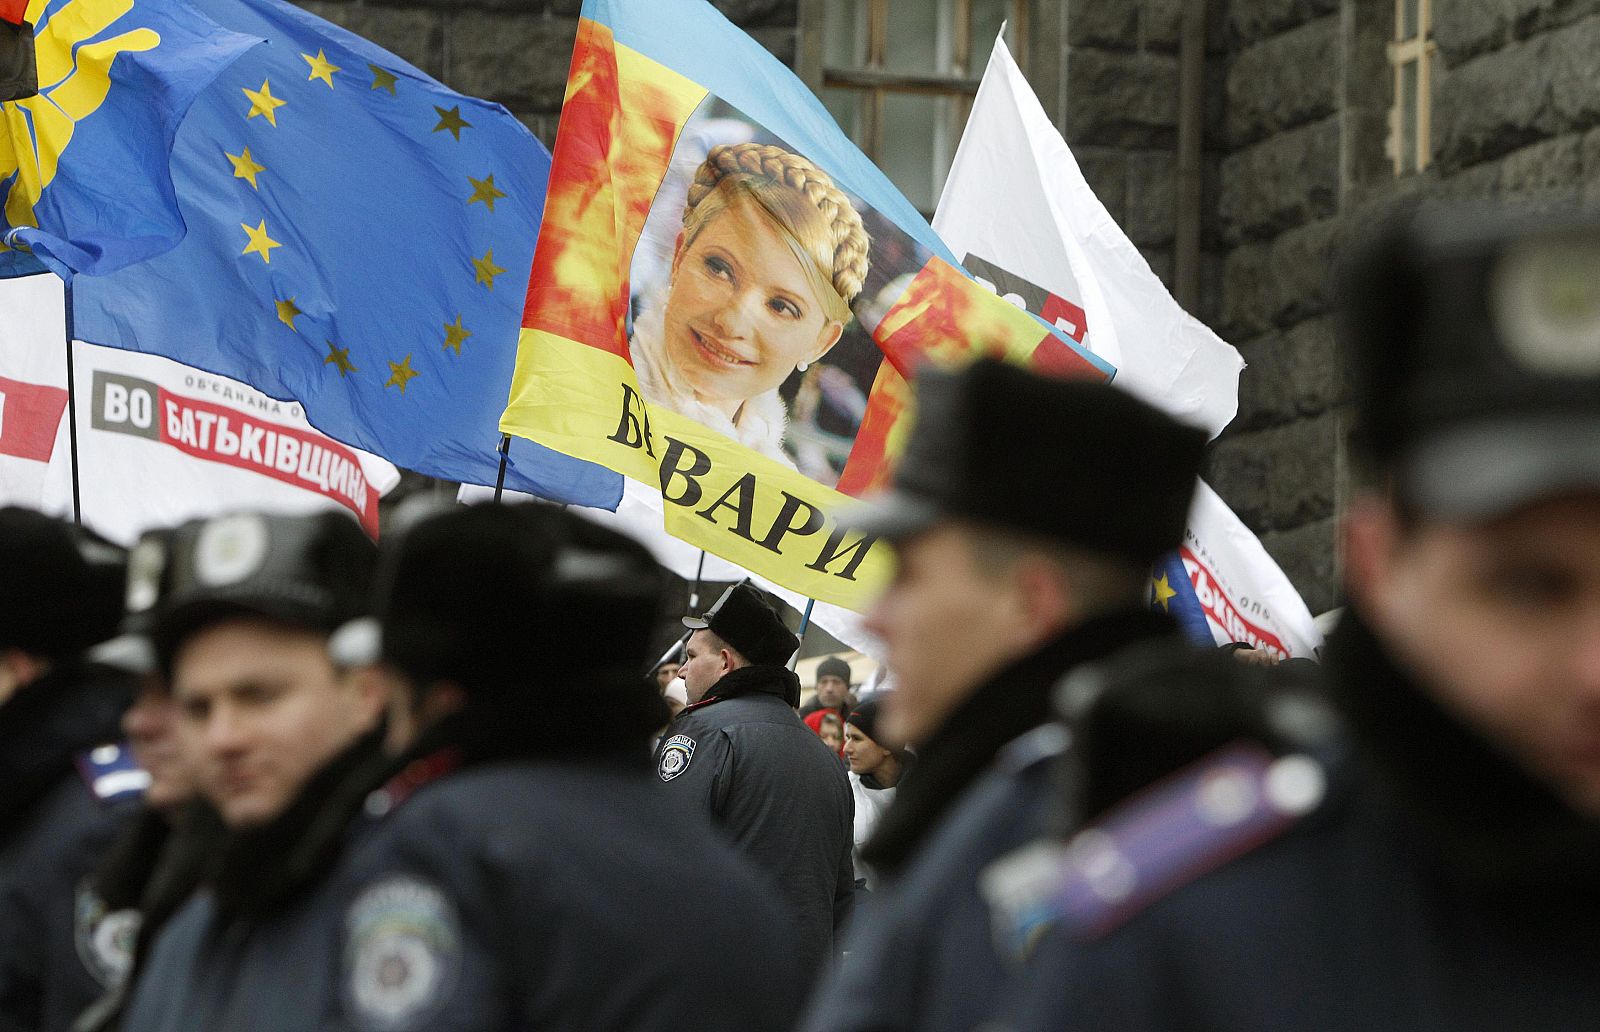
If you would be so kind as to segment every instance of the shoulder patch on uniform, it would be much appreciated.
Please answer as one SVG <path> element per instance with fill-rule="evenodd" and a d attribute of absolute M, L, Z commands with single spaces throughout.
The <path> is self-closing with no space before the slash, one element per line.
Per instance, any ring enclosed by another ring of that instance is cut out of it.
<path fill-rule="evenodd" d="M 696 741 L 687 735 L 679 734 L 671 737 L 662 747 L 658 760 L 658 774 L 663 782 L 672 780 L 681 774 L 688 768 L 696 747 Z"/>
<path fill-rule="evenodd" d="M 456 908 L 438 887 L 414 876 L 396 875 L 377 882 L 363 890 L 346 913 L 345 983 L 343 993 L 348 1011 L 357 1027 L 368 1032 L 386 1032 L 423 1025 L 448 996 L 458 978 L 461 959 L 461 938 Z"/>
<path fill-rule="evenodd" d="M 141 921 L 140 913 L 133 909 L 111 911 L 86 880 L 76 890 L 74 904 L 74 939 L 77 952 L 83 967 L 103 989 L 113 989 L 122 983 L 131 968 L 134 947 Z"/>
<path fill-rule="evenodd" d="M 1066 842 L 1005 857 L 984 873 L 984 890 L 994 915 L 998 940 L 1012 952 L 1025 948 L 1050 925 L 1061 924 L 1077 938 L 1091 940 L 1104 936 L 1153 903 L 1206 874 L 1280 836 L 1323 802 L 1327 779 L 1321 763 L 1305 755 L 1275 756 L 1255 743 L 1242 743 L 1224 748 L 1145 790 Z"/>
<path fill-rule="evenodd" d="M 130 751 L 121 745 L 107 744 L 80 753 L 75 759 L 80 774 L 93 795 L 103 802 L 139 795 L 148 787 L 150 779 L 148 773 L 138 767 Z"/>

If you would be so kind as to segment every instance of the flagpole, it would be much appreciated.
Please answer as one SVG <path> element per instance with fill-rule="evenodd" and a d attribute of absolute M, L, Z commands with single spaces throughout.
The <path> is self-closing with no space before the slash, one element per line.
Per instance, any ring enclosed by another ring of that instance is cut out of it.
<path fill-rule="evenodd" d="M 692 588 L 688 603 L 688 610 L 692 616 L 699 605 L 699 596 L 702 583 L 703 568 L 706 557 L 706 551 L 701 549 Z"/>
<path fill-rule="evenodd" d="M 796 669 L 811 619 L 812 613 L 816 600 L 808 597 L 807 603 L 802 615 L 802 619 L 797 634 L 799 641 L 789 665 L 790 670 Z"/>
<path fill-rule="evenodd" d="M 511 438 L 509 434 L 503 434 L 498 450 L 500 454 L 496 484 L 494 489 L 493 502 L 498 505 L 502 499 L 503 488 L 506 472 Z"/>
<path fill-rule="evenodd" d="M 65 343 L 66 361 L 71 477 L 74 524 L 82 526 L 82 519 L 76 403 L 74 356 L 73 342 L 75 335 L 71 282 L 67 279 L 64 283 L 65 317 Z"/>

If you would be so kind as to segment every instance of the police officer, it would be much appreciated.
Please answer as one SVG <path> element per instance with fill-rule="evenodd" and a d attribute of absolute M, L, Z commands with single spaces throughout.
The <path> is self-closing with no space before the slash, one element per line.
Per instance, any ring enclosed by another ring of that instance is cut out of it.
<path fill-rule="evenodd" d="M 1049 379 L 999 361 L 983 360 L 957 372 L 928 371 L 917 381 L 918 418 L 891 491 L 853 516 L 855 525 L 893 540 L 898 560 L 893 580 L 867 616 L 867 627 L 881 638 L 897 688 L 886 695 L 877 723 L 889 738 L 917 744 L 918 758 L 861 854 L 884 881 L 871 914 L 846 945 L 851 958 L 832 982 L 820 988 L 804 1028 L 814 1032 L 973 1029 L 989 1014 L 1005 973 L 978 884 L 985 866 L 1042 831 L 1057 735 L 1032 733 L 1050 720 L 1050 690 L 1066 671 L 1129 647 L 1176 634 L 1172 621 L 1145 608 L 1150 565 L 1179 544 L 1206 436 L 1109 385 Z M 982 805 L 977 819 L 952 816 L 958 800 L 998 793 L 1005 805 Z"/>
<path fill-rule="evenodd" d="M 1344 341 L 1355 365 L 1365 458 L 1375 474 L 1352 501 L 1347 518 L 1345 583 L 1351 605 L 1326 648 L 1332 696 L 1348 727 L 1347 755 L 1210 758 L 1157 794 L 1124 802 L 1068 843 L 1053 891 L 1054 920 L 1022 982 L 1008 1027 L 1023 1029 L 1509 1029 L 1592 1029 L 1600 1012 L 1600 592 L 1600 222 L 1588 217 L 1540 224 L 1482 212 L 1445 211 L 1396 225 L 1356 266 L 1347 284 Z"/>
<path fill-rule="evenodd" d="M 365 610 L 377 550 L 352 520 L 332 512 L 309 516 L 238 514 L 191 522 L 173 532 L 150 633 L 178 710 L 178 731 L 202 796 L 214 807 L 227 833 L 202 889 L 166 924 L 133 988 L 123 1027 L 132 1031 L 321 1027 L 307 1007 L 333 976 L 332 944 L 340 911 L 328 903 L 327 870 L 342 850 L 364 795 L 342 793 L 347 780 L 382 755 L 378 724 L 384 701 L 377 687 L 344 675 L 328 654 L 329 634 Z"/>
<path fill-rule="evenodd" d="M 386 552 L 381 578 L 379 645 L 356 626 L 341 634 L 341 655 L 382 662 L 365 673 L 389 686 L 389 742 L 396 755 L 365 806 L 377 823 L 341 873 L 340 982 L 328 1003 L 330 1027 L 387 1030 L 483 1029 L 736 1030 L 788 1028 L 799 1006 L 799 973 L 780 913 L 753 872 L 693 809 L 663 798 L 651 775 L 649 742 L 666 717 L 659 690 L 640 677 L 662 602 L 663 574 L 643 545 L 553 507 L 528 504 L 455 508 L 417 523 Z"/>
<path fill-rule="evenodd" d="M 853 802 L 846 773 L 836 754 L 798 718 L 799 678 L 785 665 L 800 644 L 765 597 L 747 582 L 731 586 L 706 614 L 683 618 L 690 631 L 681 671 L 690 703 L 663 735 L 657 754 L 657 774 L 670 795 L 687 801 L 711 818 L 770 879 L 797 933 L 799 956 L 807 981 L 820 974 L 836 951 L 835 936 L 851 913 L 854 889 L 852 855 Z"/>
<path fill-rule="evenodd" d="M 84 886 L 105 848 L 135 808 L 146 780 L 123 746 L 118 721 L 133 696 L 133 679 L 120 671 L 86 660 L 86 649 L 114 633 L 121 610 L 123 551 L 54 517 L 18 508 L 0 509 L 0 825 L 0 1028 L 62 1029 L 115 978 L 127 958 L 118 920 L 93 908 Z"/>

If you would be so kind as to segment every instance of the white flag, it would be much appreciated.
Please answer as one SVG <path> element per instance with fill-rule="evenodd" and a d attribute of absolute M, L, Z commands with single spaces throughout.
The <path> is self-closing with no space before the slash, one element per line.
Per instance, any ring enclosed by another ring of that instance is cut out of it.
<path fill-rule="evenodd" d="M 665 569 L 690 582 L 727 583 L 747 579 L 804 613 L 809 599 L 792 590 L 783 587 L 664 532 L 660 491 L 631 480 L 625 482 L 623 498 L 615 511 L 575 506 L 570 510 L 591 521 L 631 537 L 645 545 Z M 812 606 L 811 621 L 842 643 L 874 658 L 882 654 L 880 643 L 863 629 L 861 614 L 820 601 Z M 492 499 L 492 489 L 464 484 L 457 495 L 462 502 L 479 503 Z M 526 499 L 532 496 L 505 490 L 503 499 Z M 698 601 L 702 610 L 716 600 L 703 597 Z"/>
<path fill-rule="evenodd" d="M 1281 658 L 1316 658 L 1324 638 L 1300 596 L 1257 538 L 1208 485 L 1198 482 L 1180 555 L 1197 603 L 1218 643 L 1248 642 Z M 1174 605 L 1188 602 L 1188 598 L 1169 597 Z"/>
<path fill-rule="evenodd" d="M 113 541 L 130 545 L 144 530 L 238 510 L 303 514 L 329 509 L 343 509 L 357 518 L 370 535 L 378 535 L 378 500 L 399 482 L 399 473 L 390 462 L 332 440 L 309 426 L 299 404 L 276 401 L 239 382 L 203 372 L 162 357 L 80 343 L 74 344 L 79 473 L 83 522 Z M 45 484 L 43 509 L 63 514 L 72 512 L 72 470 L 66 421 L 62 420 Z"/>
<path fill-rule="evenodd" d="M 64 291 L 60 280 L 55 275 L 39 275 L 0 281 L 0 505 L 17 505 L 36 509 L 41 506 L 47 470 L 67 402 Z"/>
<path fill-rule="evenodd" d="M 967 269 L 1002 294 L 1056 325 L 1117 368 L 1116 385 L 1215 436 L 1236 413 L 1238 376 L 1245 365 L 1235 349 L 1181 309 L 1090 188 L 1063 138 L 1056 130 L 1006 48 L 1003 38 L 997 41 L 978 92 L 932 224 Z"/>

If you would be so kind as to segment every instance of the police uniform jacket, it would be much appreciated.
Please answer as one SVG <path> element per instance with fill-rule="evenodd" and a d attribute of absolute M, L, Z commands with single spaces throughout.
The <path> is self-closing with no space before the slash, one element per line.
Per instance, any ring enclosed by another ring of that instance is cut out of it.
<path fill-rule="evenodd" d="M 890 1032 L 894 1030 L 972 1030 L 994 1013 L 997 997 L 1009 978 L 1009 961 L 995 939 L 978 880 L 989 864 L 1043 833 L 1053 783 L 1048 771 L 1061 737 L 1048 723 L 1051 691 L 1071 668 L 1144 642 L 1168 639 L 1175 627 L 1168 619 L 1132 610 L 1088 621 L 1006 668 L 977 690 L 919 755 L 883 821 L 895 838 L 885 852 L 896 876 L 875 896 L 872 912 L 852 932 L 846 944 L 849 960 L 812 996 L 804 1032 Z"/>
<path fill-rule="evenodd" d="M 797 717 L 790 700 L 799 698 L 795 674 L 780 666 L 754 665 L 732 671 L 710 689 L 706 698 L 682 711 L 663 736 L 657 752 L 657 774 L 668 793 L 708 816 L 768 878 L 798 938 L 798 956 L 807 979 L 819 975 L 835 952 L 835 935 L 848 919 L 853 905 L 853 798 L 842 760 Z"/>
<path fill-rule="evenodd" d="M 87 883 L 106 847 L 136 811 L 146 779 L 120 744 L 119 716 L 133 696 L 130 679 L 111 670 L 68 664 L 27 686 L 0 708 L 0 1029 L 62 1030 L 125 969 L 132 932 L 127 914 L 111 914 L 96 900 Z"/>
<path fill-rule="evenodd" d="M 325 1002 L 333 995 L 338 961 L 335 949 L 342 910 L 332 873 L 336 861 L 369 827 L 357 818 L 365 793 L 359 791 L 373 766 L 383 762 L 375 733 L 358 741 L 319 771 L 282 815 L 264 826 L 229 835 L 204 887 L 166 923 L 133 985 L 121 1027 L 126 1032 L 230 1032 L 320 1029 Z"/>
<path fill-rule="evenodd" d="M 323 1027 L 391 1032 L 518 1029 L 674 1032 L 692 1028 L 728 1032 L 789 1028 L 800 1005 L 799 969 L 779 914 L 755 872 L 719 838 L 704 817 L 661 797 L 642 741 L 625 755 L 540 756 L 543 746 L 522 724 L 496 749 L 461 748 L 460 724 L 447 721 L 371 799 L 369 810 L 381 815 L 342 876 L 338 979 Z"/>
<path fill-rule="evenodd" d="M 1408 1030 L 1593 1029 L 1600 1015 L 1600 822 L 1578 816 L 1410 682 L 1351 612 L 1328 647 L 1337 703 L 1347 716 L 1354 749 L 1331 767 L 1332 788 L 1319 810 L 1261 842 L 1260 829 L 1233 832 L 1221 821 L 1201 833 L 1188 818 L 1141 811 L 1138 801 L 1129 802 L 1124 827 L 1166 823 L 1165 839 L 1189 844 L 1165 859 L 1146 846 L 1121 848 L 1129 877 L 1098 905 L 1064 910 L 1045 935 L 1019 982 L 1007 1029 L 1239 1030 Z M 1056 898 L 1088 899 L 1078 875 L 1065 881 Z M 1165 865 L 1166 888 L 1147 898 L 1141 886 Z M 1112 834 L 1104 843 L 1118 850 L 1124 842 Z"/>

